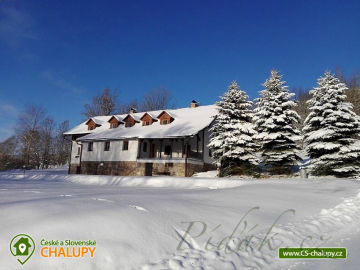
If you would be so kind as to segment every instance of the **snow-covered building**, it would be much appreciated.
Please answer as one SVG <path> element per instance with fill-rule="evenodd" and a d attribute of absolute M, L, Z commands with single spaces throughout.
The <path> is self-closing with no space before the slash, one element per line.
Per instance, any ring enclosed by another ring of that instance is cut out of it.
<path fill-rule="evenodd" d="M 212 124 L 217 113 L 216 105 L 199 106 L 194 100 L 188 108 L 174 109 L 144 112 L 138 113 L 133 109 L 126 115 L 99 116 L 93 117 L 64 133 L 66 137 L 71 138 L 72 144 L 69 173 L 121 175 L 137 175 L 141 176 L 162 175 L 190 176 L 196 172 L 214 169 L 213 161 L 208 147 L 209 139 L 209 128 Z"/>

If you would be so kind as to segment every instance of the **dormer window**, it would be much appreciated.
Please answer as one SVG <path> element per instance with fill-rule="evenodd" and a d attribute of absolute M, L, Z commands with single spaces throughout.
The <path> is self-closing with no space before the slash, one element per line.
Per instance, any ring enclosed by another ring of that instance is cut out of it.
<path fill-rule="evenodd" d="M 112 116 L 108 121 L 110 124 L 110 129 L 116 128 L 123 122 L 119 121 L 119 120 L 116 116 Z"/>
<path fill-rule="evenodd" d="M 164 111 L 162 112 L 161 112 L 157 118 L 160 120 L 160 124 L 162 125 L 166 125 L 171 123 L 171 122 L 175 120 L 174 116 L 169 113 L 165 111 Z"/>
<path fill-rule="evenodd" d="M 97 127 L 101 126 L 101 124 L 97 123 L 96 120 L 95 120 L 91 118 L 85 123 L 88 127 L 89 132 L 91 130 L 93 130 Z"/>
<path fill-rule="evenodd" d="M 131 127 L 135 125 L 136 123 L 140 122 L 137 118 L 136 116 L 128 114 L 123 120 L 124 124 L 125 122 L 125 127 Z"/>
<path fill-rule="evenodd" d="M 153 123 L 157 121 L 156 116 L 149 114 L 151 113 L 146 113 L 139 119 L 142 121 L 142 125 L 144 126 L 148 126 L 153 124 Z"/>

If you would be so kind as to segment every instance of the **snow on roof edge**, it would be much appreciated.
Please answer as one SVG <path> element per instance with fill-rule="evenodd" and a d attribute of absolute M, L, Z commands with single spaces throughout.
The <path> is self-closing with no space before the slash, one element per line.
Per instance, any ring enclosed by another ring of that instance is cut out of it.
<path fill-rule="evenodd" d="M 175 119 L 171 124 L 165 125 L 160 125 L 160 123 L 155 123 L 149 126 L 143 126 L 137 125 L 134 127 L 124 129 L 123 127 L 112 129 L 109 128 L 108 121 L 114 116 L 120 119 L 129 115 L 128 114 L 104 116 L 96 116 L 91 118 L 95 118 L 101 122 L 107 123 L 93 130 L 88 130 L 86 123 L 88 120 L 63 133 L 63 135 L 86 135 L 78 140 L 103 140 L 110 139 L 112 140 L 128 138 L 175 138 L 187 136 L 192 136 L 210 125 L 216 116 L 218 111 L 216 105 L 205 105 L 194 108 L 187 107 L 183 108 L 162 110 L 134 113 L 135 117 L 139 119 L 147 113 L 151 116 L 158 115 L 164 111 L 170 114 Z"/>

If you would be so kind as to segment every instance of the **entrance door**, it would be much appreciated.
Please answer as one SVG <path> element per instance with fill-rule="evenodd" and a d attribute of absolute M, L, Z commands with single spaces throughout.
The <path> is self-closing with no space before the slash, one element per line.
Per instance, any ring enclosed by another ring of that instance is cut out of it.
<path fill-rule="evenodd" d="M 150 153 L 150 158 L 155 158 L 155 144 L 151 144 Z"/>
<path fill-rule="evenodd" d="M 145 176 L 152 176 L 153 163 L 145 163 Z"/>

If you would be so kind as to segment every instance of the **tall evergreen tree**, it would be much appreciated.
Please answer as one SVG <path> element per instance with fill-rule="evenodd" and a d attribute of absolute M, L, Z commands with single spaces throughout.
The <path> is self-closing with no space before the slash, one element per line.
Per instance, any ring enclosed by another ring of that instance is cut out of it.
<path fill-rule="evenodd" d="M 285 82 L 281 81 L 282 77 L 277 71 L 272 70 L 270 78 L 262 85 L 266 88 L 260 92 L 260 97 L 257 101 L 257 106 L 254 119 L 258 135 L 255 136 L 258 139 L 259 149 L 262 159 L 262 164 L 268 167 L 270 172 L 275 174 L 282 173 L 290 173 L 293 166 L 298 164 L 301 159 L 298 154 L 300 148 L 296 143 L 301 139 L 300 132 L 295 125 L 300 122 L 300 117 L 293 109 L 296 104 L 292 99 L 295 94 L 289 92 Z"/>
<path fill-rule="evenodd" d="M 236 82 L 232 82 L 232 84 L 228 87 L 228 91 L 221 97 L 221 101 L 217 102 L 219 109 L 219 113 L 216 121 L 214 125 L 211 129 L 211 136 L 209 146 L 212 151 L 214 159 L 220 164 L 220 174 L 221 176 L 233 174 L 251 174 L 255 171 L 258 162 L 255 155 L 256 151 L 256 146 L 254 142 L 253 137 L 256 132 L 252 123 L 252 102 L 248 100 L 248 97 L 245 92 L 240 89 Z"/>
<path fill-rule="evenodd" d="M 333 175 L 339 177 L 349 177 L 360 176 L 360 124 L 359 117 L 354 113 L 352 104 L 345 101 L 346 97 L 345 92 L 347 88 L 345 84 L 340 82 L 340 80 L 326 71 L 324 77 L 318 78 L 318 86 L 310 91 L 312 98 L 308 101 L 310 113 L 305 121 L 305 125 L 303 129 L 304 135 L 304 141 L 306 146 L 306 150 L 310 158 L 309 169 L 313 175 Z"/>

